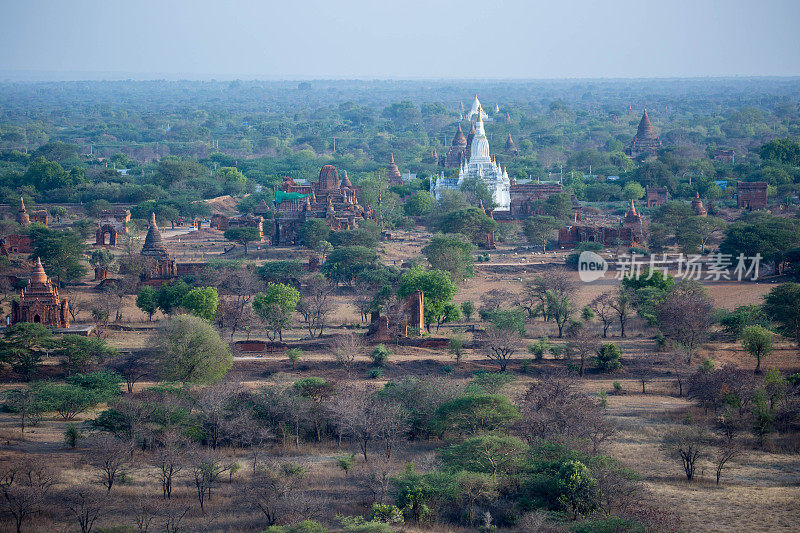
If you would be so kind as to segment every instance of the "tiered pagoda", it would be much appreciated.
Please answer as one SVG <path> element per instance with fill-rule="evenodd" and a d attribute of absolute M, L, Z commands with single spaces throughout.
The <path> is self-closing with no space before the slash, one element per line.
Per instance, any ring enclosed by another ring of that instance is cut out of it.
<path fill-rule="evenodd" d="M 159 229 L 156 222 L 155 214 L 151 213 L 150 221 L 144 244 L 140 253 L 145 260 L 145 271 L 143 275 L 145 280 L 168 280 L 177 276 L 176 260 L 172 259 L 165 246 Z"/>
<path fill-rule="evenodd" d="M 460 168 L 466 158 L 466 154 L 467 140 L 462 131 L 460 121 L 457 126 L 457 130 L 455 134 L 450 148 L 445 155 L 442 162 L 446 168 Z"/>
<path fill-rule="evenodd" d="M 519 151 L 514 142 L 509 132 L 504 149 L 505 153 L 515 156 L 519 155 Z"/>
<path fill-rule="evenodd" d="M 637 130 L 637 133 L 632 142 L 628 150 L 628 154 L 634 158 L 642 156 L 655 155 L 662 146 L 660 139 L 656 134 L 645 108 Z"/>
<path fill-rule="evenodd" d="M 21 290 L 19 301 L 12 301 L 11 324 L 24 322 L 39 323 L 54 328 L 69 328 L 69 302 L 65 299 L 60 299 L 58 287 L 53 285 L 52 281 L 47 275 L 38 257 L 32 273 L 25 287 Z"/>
<path fill-rule="evenodd" d="M 402 185 L 403 181 L 402 176 L 398 167 L 395 163 L 394 158 L 392 153 L 390 156 L 390 161 L 386 168 L 386 177 L 389 183 L 395 185 Z"/>

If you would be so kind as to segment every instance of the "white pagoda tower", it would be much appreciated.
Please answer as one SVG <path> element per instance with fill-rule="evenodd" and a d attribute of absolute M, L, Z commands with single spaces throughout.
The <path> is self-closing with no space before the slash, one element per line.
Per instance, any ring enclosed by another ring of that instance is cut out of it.
<path fill-rule="evenodd" d="M 492 194 L 496 204 L 495 211 L 508 211 L 510 207 L 510 180 L 506 170 L 500 167 L 492 157 L 490 153 L 489 143 L 485 132 L 483 119 L 486 115 L 476 97 L 470 117 L 476 116 L 475 133 L 470 146 L 470 158 L 461 165 L 457 178 L 445 178 L 443 172 L 434 185 L 434 196 L 438 200 L 445 189 L 459 189 L 464 180 L 472 178 L 477 178 L 482 180 Z"/>

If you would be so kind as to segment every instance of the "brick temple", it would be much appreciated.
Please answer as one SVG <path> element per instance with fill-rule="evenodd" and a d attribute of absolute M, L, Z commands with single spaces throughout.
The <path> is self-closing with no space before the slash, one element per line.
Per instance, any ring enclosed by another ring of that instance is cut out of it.
<path fill-rule="evenodd" d="M 39 258 L 37 258 L 36 263 L 27 284 L 20 292 L 19 301 L 12 301 L 11 324 L 27 322 L 32 323 L 39 323 L 54 328 L 60 329 L 69 327 L 69 304 L 67 300 L 60 298 L 58 288 L 47 275 Z"/>
<path fill-rule="evenodd" d="M 358 223 L 371 215 L 371 211 L 358 204 L 358 188 L 353 186 L 345 171 L 341 181 L 337 170 L 333 165 L 326 165 L 321 168 L 316 184 L 298 184 L 290 177 L 285 177 L 281 188 L 275 195 L 276 214 L 274 219 L 272 242 L 276 245 L 291 245 L 299 243 L 299 229 L 304 221 L 314 218 L 322 219 L 334 231 L 358 228 Z"/>
<path fill-rule="evenodd" d="M 767 182 L 747 182 L 737 181 L 737 207 L 745 209 L 764 209 L 767 205 Z"/>
<path fill-rule="evenodd" d="M 645 108 L 639 124 L 636 135 L 627 151 L 628 155 L 635 158 L 643 156 L 655 155 L 662 146 L 660 139 L 656 134 Z"/>

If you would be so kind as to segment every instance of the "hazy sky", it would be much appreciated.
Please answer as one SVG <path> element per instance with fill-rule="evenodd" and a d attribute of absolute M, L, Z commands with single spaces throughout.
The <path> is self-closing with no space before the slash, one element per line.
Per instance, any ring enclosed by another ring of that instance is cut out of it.
<path fill-rule="evenodd" d="M 662 77 L 800 75 L 800 0 L 553 0 L 543 1 L 461 0 L 453 1 L 393 0 L 284 1 L 206 0 L 0 0 L 0 78 L 230 78 L 257 79 L 336 78 L 452 78 Z"/>

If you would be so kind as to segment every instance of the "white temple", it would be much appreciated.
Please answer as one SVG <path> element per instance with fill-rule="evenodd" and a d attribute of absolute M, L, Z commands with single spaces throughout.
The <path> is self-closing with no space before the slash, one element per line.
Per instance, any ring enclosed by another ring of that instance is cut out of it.
<path fill-rule="evenodd" d="M 469 114 L 468 113 L 467 119 L 471 121 L 477 120 L 477 115 L 480 114 L 482 119 L 487 120 L 488 116 L 483 109 L 477 95 L 476 95 Z"/>
<path fill-rule="evenodd" d="M 460 167 L 458 178 L 446 178 L 443 172 L 433 186 L 434 197 L 439 200 L 443 191 L 448 189 L 455 190 L 459 189 L 464 180 L 471 178 L 478 178 L 484 181 L 496 204 L 495 211 L 508 211 L 510 207 L 510 180 L 506 170 L 501 168 L 491 156 L 488 141 L 486 137 L 483 120 L 485 113 L 476 97 L 470 117 L 476 116 L 475 133 L 470 146 L 469 159 Z"/>

